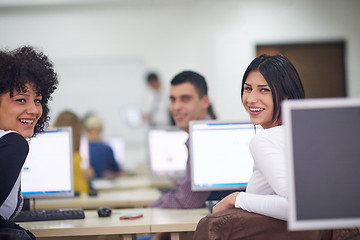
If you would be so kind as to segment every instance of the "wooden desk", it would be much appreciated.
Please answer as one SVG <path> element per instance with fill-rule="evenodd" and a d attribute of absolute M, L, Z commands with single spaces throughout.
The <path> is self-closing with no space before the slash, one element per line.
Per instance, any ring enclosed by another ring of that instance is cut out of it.
<path fill-rule="evenodd" d="M 151 216 L 151 233 L 170 232 L 171 234 L 171 240 L 180 240 L 180 232 L 194 232 L 200 219 L 209 214 L 210 214 L 208 208 L 194 209 L 169 209 L 153 208 Z"/>
<path fill-rule="evenodd" d="M 147 208 L 133 208 L 131 209 L 113 209 L 111 217 L 100 218 L 95 210 L 89 210 L 85 211 L 85 219 L 76 220 L 56 221 L 28 222 L 20 223 L 20 225 L 26 229 L 28 229 L 38 237 L 58 237 L 57 239 L 68 237 L 85 236 L 112 235 L 123 235 L 124 240 L 130 240 L 134 235 L 139 234 L 166 232 L 171 232 L 171 240 L 180 240 L 180 232 L 191 232 L 195 231 L 198 221 L 203 217 L 209 214 L 209 212 L 206 208 L 200 209 L 169 209 Z M 145 216 L 135 220 L 119 220 L 119 216 L 130 213 L 141 213 Z"/>
<path fill-rule="evenodd" d="M 87 195 L 82 195 L 78 197 L 70 198 L 44 199 L 36 199 L 35 204 L 35 209 L 46 209 L 69 208 L 98 209 L 97 208 L 103 206 L 114 208 L 146 207 L 155 200 L 159 198 L 162 194 L 157 189 L 151 188 L 144 188 L 142 189 L 125 190 L 109 191 L 99 191 L 98 196 L 94 197 L 90 197 Z"/>
<path fill-rule="evenodd" d="M 133 208 L 135 209 L 113 209 L 110 217 L 99 218 L 95 210 L 91 210 L 85 211 L 85 219 L 58 221 L 49 221 L 27 222 L 20 223 L 21 226 L 31 231 L 37 237 L 60 237 L 83 236 L 108 235 L 123 235 L 123 240 L 131 240 L 133 236 L 138 233 L 150 233 L 151 215 L 151 208 L 143 208 L 139 209 Z M 142 213 L 144 217 L 134 220 L 119 220 L 120 216 L 128 213 Z"/>
<path fill-rule="evenodd" d="M 103 191 L 108 190 L 122 190 L 126 189 L 147 188 L 174 188 L 176 184 L 176 180 L 166 179 L 160 179 L 154 178 L 150 176 L 122 176 L 114 179 L 96 179 L 92 181 L 92 186 L 97 190 Z"/>

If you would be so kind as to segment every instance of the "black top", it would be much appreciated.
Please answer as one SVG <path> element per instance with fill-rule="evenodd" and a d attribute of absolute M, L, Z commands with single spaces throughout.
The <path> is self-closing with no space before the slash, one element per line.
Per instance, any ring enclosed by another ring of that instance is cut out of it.
<path fill-rule="evenodd" d="M 0 192 L 0 215 L 6 219 L 8 213 L 4 212 L 3 205 L 6 200 L 8 201 L 8 204 L 12 204 L 16 206 L 15 211 L 16 211 L 20 204 L 19 199 L 20 190 L 20 186 L 15 186 L 17 180 L 21 172 L 22 167 L 28 154 L 29 148 L 27 141 L 22 136 L 15 132 L 11 132 L 4 135 L 4 131 L 0 130 L 0 181 L 1 185 Z M 18 188 L 16 192 L 19 193 L 15 196 L 11 197 L 12 199 L 7 199 L 14 187 Z M 10 216 L 14 214 L 12 212 Z"/>

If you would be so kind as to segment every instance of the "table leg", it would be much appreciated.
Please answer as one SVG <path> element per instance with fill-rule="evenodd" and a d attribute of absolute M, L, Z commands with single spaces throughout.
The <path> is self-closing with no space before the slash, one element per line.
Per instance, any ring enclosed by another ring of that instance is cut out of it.
<path fill-rule="evenodd" d="M 123 239 L 124 240 L 131 240 L 135 239 L 134 236 L 135 235 L 130 235 L 132 234 L 128 235 L 122 235 Z"/>
<path fill-rule="evenodd" d="M 171 235 L 170 239 L 173 240 L 180 240 L 180 233 L 176 232 L 172 232 Z"/>

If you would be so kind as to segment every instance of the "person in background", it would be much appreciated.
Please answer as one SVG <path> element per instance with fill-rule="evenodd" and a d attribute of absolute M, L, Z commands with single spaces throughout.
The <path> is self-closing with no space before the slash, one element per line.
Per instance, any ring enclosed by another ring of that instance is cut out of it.
<path fill-rule="evenodd" d="M 103 123 L 99 116 L 93 114 L 89 114 L 84 118 L 83 122 L 86 133 L 89 148 L 89 159 L 91 167 L 94 169 L 96 178 L 102 178 L 104 177 L 111 178 L 122 175 L 123 173 L 122 169 L 116 161 L 112 148 L 102 140 Z"/>
<path fill-rule="evenodd" d="M 0 239 L 35 239 L 35 236 L 30 232 L 13 223 L 12 221 L 22 209 L 23 201 L 20 188 L 21 184 L 21 171 L 29 150 L 28 143 L 25 138 L 29 139 L 48 126 L 49 116 L 49 110 L 48 103 L 58 84 L 57 74 L 53 71 L 53 66 L 48 57 L 41 52 L 36 50 L 32 47 L 24 46 L 11 51 L 0 51 L 0 181 L 1 185 L 0 192 Z"/>
<path fill-rule="evenodd" d="M 72 127 L 73 145 L 73 158 L 74 180 L 74 188 L 76 192 L 81 193 L 89 193 L 89 183 L 90 179 L 94 176 L 94 170 L 90 167 L 86 169 L 82 169 L 82 159 L 80 153 L 80 141 L 82 133 L 82 122 L 80 118 L 74 113 L 70 111 L 66 110 L 60 113 L 57 118 L 54 124 L 55 127 L 68 126 Z"/>
<path fill-rule="evenodd" d="M 157 74 L 153 72 L 147 73 L 146 79 L 147 89 L 146 98 L 144 102 L 143 109 L 143 118 L 151 127 L 162 126 L 166 126 L 170 125 L 171 117 L 169 112 L 169 108 L 167 103 L 167 99 L 163 92 L 161 82 Z"/>
<path fill-rule="evenodd" d="M 201 75 L 192 71 L 183 71 L 175 76 L 171 81 L 170 94 L 170 110 L 173 118 L 177 126 L 187 132 L 189 132 L 189 121 L 194 120 L 208 120 L 212 117 L 208 114 L 208 109 L 210 102 L 208 95 L 208 87 L 205 78 Z M 171 190 L 163 195 L 151 204 L 151 207 L 158 208 L 191 209 L 203 207 L 211 192 L 207 191 L 199 192 L 195 192 L 191 190 L 191 164 L 188 153 L 185 175 L 178 180 L 176 188 Z M 162 233 L 160 234 L 140 236 L 139 235 L 138 240 L 152 239 L 169 239 L 169 233 Z M 189 154 L 189 138 L 185 143 Z"/>
<path fill-rule="evenodd" d="M 194 240 L 211 239 L 311 239 L 316 239 L 317 231 L 301 232 L 288 232 L 286 225 L 288 206 L 288 178 L 286 168 L 284 133 L 281 116 L 281 102 L 287 99 L 301 99 L 305 97 L 303 85 L 295 68 L 289 60 L 283 56 L 278 55 L 274 56 L 262 55 L 253 60 L 246 70 L 242 80 L 241 97 L 243 105 L 250 116 L 251 122 L 255 125 L 261 125 L 264 130 L 257 134 L 250 142 L 250 150 L 254 160 L 253 174 L 250 179 L 245 192 L 233 192 L 213 207 L 213 214 L 202 219 L 198 224 Z"/>

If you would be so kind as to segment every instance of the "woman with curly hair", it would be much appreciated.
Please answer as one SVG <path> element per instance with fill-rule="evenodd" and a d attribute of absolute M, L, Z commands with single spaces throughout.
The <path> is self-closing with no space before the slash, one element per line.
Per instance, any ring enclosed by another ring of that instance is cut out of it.
<path fill-rule="evenodd" d="M 47 56 L 31 47 L 26 46 L 10 51 L 0 51 L 0 180 L 1 184 L 0 195 L 0 236 L 10 236 L 16 239 L 28 239 L 31 235 L 19 228 L 14 228 L 11 221 L 18 213 L 21 210 L 23 202 L 20 188 L 21 170 L 27 156 L 29 149 L 28 143 L 24 138 L 31 138 L 48 126 L 49 116 L 49 110 L 48 103 L 51 97 L 58 84 L 57 75 L 53 70 L 53 66 Z"/>

